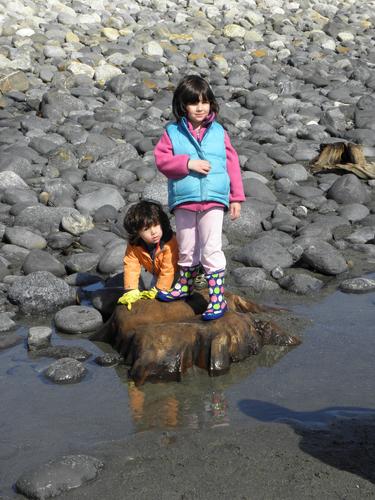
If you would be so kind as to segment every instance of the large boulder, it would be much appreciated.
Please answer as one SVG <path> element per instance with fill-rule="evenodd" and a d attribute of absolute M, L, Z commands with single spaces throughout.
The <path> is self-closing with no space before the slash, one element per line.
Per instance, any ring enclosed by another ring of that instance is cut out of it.
<path fill-rule="evenodd" d="M 302 260 L 312 269 L 324 274 L 331 275 L 336 275 L 345 272 L 348 268 L 347 262 L 338 250 L 337 250 L 327 242 L 316 240 L 315 243 L 308 246 L 304 249 Z"/>
<path fill-rule="evenodd" d="M 334 199 L 337 203 L 344 204 L 349 204 L 356 203 L 363 204 L 367 202 L 369 197 L 369 194 L 364 184 L 353 174 L 346 174 L 335 181 L 328 191 L 327 194 L 327 198 Z"/>
<path fill-rule="evenodd" d="M 22 313 L 29 314 L 44 314 L 52 312 L 62 307 L 76 303 L 76 291 L 72 288 L 60 278 L 47 271 L 37 271 L 23 278 L 17 278 L 10 288 L 8 294 L 9 300 L 19 306 Z"/>
<path fill-rule="evenodd" d="M 284 268 L 290 267 L 293 263 L 292 255 L 279 243 L 274 239 L 270 237 L 264 236 L 250 243 L 242 248 L 240 252 L 236 256 L 236 260 L 237 260 L 248 266 L 261 267 L 266 270 L 270 271 L 277 266 Z"/>

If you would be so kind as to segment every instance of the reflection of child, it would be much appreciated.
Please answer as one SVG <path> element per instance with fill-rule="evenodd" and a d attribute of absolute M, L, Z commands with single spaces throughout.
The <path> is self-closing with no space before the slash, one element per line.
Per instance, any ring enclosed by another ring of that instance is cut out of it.
<path fill-rule="evenodd" d="M 170 395 L 166 397 L 148 398 L 143 390 L 135 386 L 134 382 L 128 382 L 128 389 L 129 403 L 135 425 L 136 424 L 139 430 L 144 429 L 166 427 L 175 427 L 178 425 L 180 416 L 179 413 L 179 403 L 174 395 Z"/>
<path fill-rule="evenodd" d="M 210 400 L 206 402 L 206 411 L 210 414 L 212 419 L 211 424 L 212 427 L 222 426 L 229 425 L 228 406 L 227 401 L 225 395 L 223 391 L 218 392 L 214 391 L 210 396 Z"/>
<path fill-rule="evenodd" d="M 130 237 L 124 258 L 124 282 L 125 294 L 119 299 L 119 303 L 127 305 L 128 309 L 131 309 L 131 304 L 142 298 L 154 299 L 158 290 L 168 290 L 172 285 L 177 268 L 178 250 L 176 238 L 171 228 L 168 216 L 158 203 L 143 200 L 131 207 L 125 217 L 124 226 Z M 139 287 L 139 281 L 142 267 L 153 275 L 152 287 L 150 291 L 140 292 Z"/>

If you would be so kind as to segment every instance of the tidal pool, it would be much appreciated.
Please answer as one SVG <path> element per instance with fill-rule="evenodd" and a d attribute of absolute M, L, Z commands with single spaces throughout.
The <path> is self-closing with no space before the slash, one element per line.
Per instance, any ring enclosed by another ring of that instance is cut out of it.
<path fill-rule="evenodd" d="M 216 426 L 241 426 L 254 425 L 261 421 L 293 420 L 311 426 L 319 426 L 339 415 L 351 415 L 375 410 L 374 392 L 375 366 L 373 358 L 375 350 L 375 293 L 359 295 L 338 292 L 308 305 L 295 305 L 290 308 L 295 315 L 306 319 L 307 326 L 302 333 L 303 344 L 293 349 L 266 346 L 260 354 L 233 366 L 227 375 L 211 379 L 205 372 L 196 370 L 179 383 L 158 383 L 137 387 L 127 379 L 126 367 L 104 368 L 94 364 L 93 358 L 111 347 L 80 338 L 53 333 L 52 344 L 79 345 L 93 354 L 85 363 L 89 373 L 81 383 L 73 385 L 56 385 L 46 381 L 41 372 L 55 360 L 48 358 L 37 358 L 30 356 L 23 342 L 0 352 L 0 497 L 14 497 L 12 486 L 21 473 L 28 469 L 64 454 L 74 454 L 87 452 L 96 445 L 125 438 L 133 433 L 154 429 L 202 428 Z M 17 332 L 26 339 L 28 325 L 48 325 L 50 318 L 24 324 Z"/>

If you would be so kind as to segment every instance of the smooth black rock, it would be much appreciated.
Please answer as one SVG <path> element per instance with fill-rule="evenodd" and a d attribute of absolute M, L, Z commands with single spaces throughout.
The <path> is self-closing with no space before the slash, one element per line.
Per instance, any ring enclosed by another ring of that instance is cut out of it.
<path fill-rule="evenodd" d="M 107 367 L 117 366 L 119 364 L 123 362 L 123 357 L 120 355 L 116 353 L 107 353 L 96 357 L 94 361 L 100 366 Z"/>
<path fill-rule="evenodd" d="M 87 370 L 81 362 L 69 357 L 65 357 L 60 359 L 59 359 L 50 365 L 44 372 L 45 377 L 55 383 L 60 384 L 72 384 L 80 382 L 86 374 Z"/>

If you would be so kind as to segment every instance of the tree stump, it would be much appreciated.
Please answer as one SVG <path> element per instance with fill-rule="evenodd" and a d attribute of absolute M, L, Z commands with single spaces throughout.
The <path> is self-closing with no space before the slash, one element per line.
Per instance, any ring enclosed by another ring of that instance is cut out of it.
<path fill-rule="evenodd" d="M 311 170 L 313 173 L 317 173 L 321 171 L 339 169 L 351 172 L 352 173 L 363 179 L 375 179 L 375 163 L 367 162 L 361 145 L 351 143 L 337 142 L 339 143 L 327 144 L 321 144 L 318 156 L 313 159 L 310 165 Z"/>
<path fill-rule="evenodd" d="M 294 346 L 300 343 L 299 338 L 287 334 L 271 321 L 264 321 L 255 318 L 254 314 L 271 310 L 234 294 L 226 293 L 229 310 L 223 317 L 217 320 L 205 322 L 200 319 L 200 314 L 206 309 L 208 301 L 207 292 L 194 293 L 189 299 L 167 303 L 154 300 L 142 300 L 135 303 L 130 312 L 124 305 L 117 305 L 111 317 L 104 326 L 92 336 L 91 340 L 110 343 L 125 359 L 125 363 L 130 365 L 130 376 L 138 385 L 150 380 L 169 380 L 180 381 L 189 368 L 195 366 L 207 370 L 211 376 L 219 375 L 228 371 L 231 363 L 240 361 L 260 351 L 263 345 L 269 344 L 284 346 Z"/>

